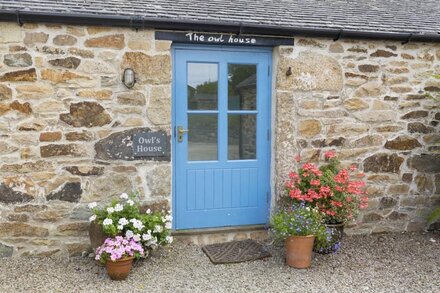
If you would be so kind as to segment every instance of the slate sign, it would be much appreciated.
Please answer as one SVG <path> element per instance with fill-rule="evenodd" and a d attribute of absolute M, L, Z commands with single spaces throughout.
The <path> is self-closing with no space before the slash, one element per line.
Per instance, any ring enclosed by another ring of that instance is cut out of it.
<path fill-rule="evenodd" d="M 175 42 L 186 43 L 209 44 L 237 45 L 254 46 L 267 46 L 290 45 L 294 45 L 294 38 L 272 37 L 267 37 L 248 35 L 224 34 L 201 33 L 197 32 L 177 32 L 155 31 L 155 39 L 160 40 L 170 40 Z"/>
<path fill-rule="evenodd" d="M 142 133 L 137 133 L 133 135 L 133 156 L 138 157 L 157 157 L 166 156 L 167 148 L 167 139 L 166 135 L 162 132 L 140 132 Z"/>

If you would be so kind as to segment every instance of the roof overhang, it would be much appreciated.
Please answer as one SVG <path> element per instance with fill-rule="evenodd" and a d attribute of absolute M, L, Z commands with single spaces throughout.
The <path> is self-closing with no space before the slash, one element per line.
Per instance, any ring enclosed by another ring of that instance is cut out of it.
<path fill-rule="evenodd" d="M 153 28 L 159 30 L 194 31 L 230 33 L 256 35 L 287 36 L 292 37 L 298 36 L 309 37 L 318 37 L 331 38 L 336 41 L 341 38 L 356 39 L 370 39 L 400 41 L 405 44 L 410 41 L 423 42 L 440 42 L 440 33 L 432 34 L 389 32 L 367 31 L 350 30 L 339 28 L 320 28 L 288 27 L 243 23 L 186 20 L 167 18 L 151 18 L 132 16 L 99 15 L 95 14 L 41 12 L 0 10 L 0 21 L 12 21 L 22 24 L 28 22 L 61 23 L 65 24 L 78 25 L 110 26 L 115 27 L 129 27 L 134 29 Z"/>

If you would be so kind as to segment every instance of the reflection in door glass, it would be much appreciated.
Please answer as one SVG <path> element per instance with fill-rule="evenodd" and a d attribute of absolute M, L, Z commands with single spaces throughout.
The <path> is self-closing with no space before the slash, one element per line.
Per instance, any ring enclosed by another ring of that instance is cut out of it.
<path fill-rule="evenodd" d="M 192 161 L 196 161 L 217 160 L 218 155 L 217 138 L 218 129 L 217 120 L 217 114 L 188 114 L 188 160 Z"/>
<path fill-rule="evenodd" d="M 239 115 L 233 114 L 228 114 L 228 159 L 233 160 L 256 159 L 256 114 L 243 114 Z"/>
<path fill-rule="evenodd" d="M 228 64 L 228 110 L 256 110 L 256 65 L 232 64 Z"/>
<path fill-rule="evenodd" d="M 187 74 L 188 78 L 187 88 L 188 92 L 188 110 L 217 110 L 218 92 L 218 65 L 210 63 L 188 63 L 188 70 Z"/>

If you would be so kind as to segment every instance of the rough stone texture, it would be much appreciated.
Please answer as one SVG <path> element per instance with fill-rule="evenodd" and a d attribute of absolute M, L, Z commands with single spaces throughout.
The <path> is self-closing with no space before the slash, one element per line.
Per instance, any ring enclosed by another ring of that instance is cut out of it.
<path fill-rule="evenodd" d="M 127 160 L 125 161 L 141 160 L 170 161 L 170 147 L 169 142 L 165 156 L 161 157 L 133 157 L 132 145 L 133 145 L 132 139 L 134 134 L 144 132 L 149 132 L 152 130 L 148 128 L 135 128 L 125 131 L 111 134 L 111 135 L 99 141 L 95 144 L 95 148 L 96 154 L 95 158 L 105 160 Z M 162 132 L 166 134 L 165 132 L 161 131 Z M 168 143 L 170 140 L 168 139 Z"/>
<path fill-rule="evenodd" d="M 348 100 L 344 101 L 344 107 L 348 110 L 361 110 L 368 109 L 369 107 L 368 102 L 367 104 L 364 100 L 357 98 L 352 98 L 350 99 L 346 99 Z"/>
<path fill-rule="evenodd" d="M 77 157 L 84 156 L 87 154 L 85 149 L 83 146 L 76 144 L 48 144 L 50 145 L 45 145 L 40 147 L 40 149 L 41 157 L 45 158 L 49 157 L 64 156 L 70 156 Z"/>
<path fill-rule="evenodd" d="M 412 119 L 423 118 L 428 116 L 428 112 L 423 110 L 419 110 L 415 111 L 409 112 L 402 116 L 401 118 L 404 119 Z"/>
<path fill-rule="evenodd" d="M 424 124 L 420 122 L 411 122 L 413 123 L 408 123 L 407 128 L 409 133 L 425 133 L 423 134 L 434 132 L 435 129 L 432 127 L 427 126 Z"/>
<path fill-rule="evenodd" d="M 369 172 L 385 172 L 396 173 L 399 171 L 400 167 L 404 160 L 404 159 L 396 154 L 376 154 L 369 157 L 364 160 L 364 171 Z"/>
<path fill-rule="evenodd" d="M 13 164 L 4 164 L 0 166 L 0 171 L 6 173 L 24 174 L 32 172 L 38 172 L 49 171 L 53 170 L 53 164 L 50 162 L 42 160 L 37 160 L 39 161 L 31 162 L 25 162 Z"/>
<path fill-rule="evenodd" d="M 140 207 L 140 211 L 143 213 L 145 213 L 149 208 L 151 212 L 158 212 L 170 210 L 169 201 L 165 200 L 160 200 L 158 201 L 148 202 L 144 204 Z"/>
<path fill-rule="evenodd" d="M 7 81 L 15 82 L 26 81 L 35 81 L 37 77 L 35 68 L 31 68 L 29 69 L 16 71 L 8 72 L 4 74 L 0 77 L 0 82 Z"/>
<path fill-rule="evenodd" d="M 118 34 L 116 35 L 111 35 L 94 38 L 89 39 L 84 42 L 86 43 L 84 43 L 86 47 L 107 48 L 116 49 L 120 49 L 124 48 L 125 44 L 125 38 L 123 34 Z"/>
<path fill-rule="evenodd" d="M 0 202 L 8 204 L 13 203 L 17 203 L 31 201 L 34 197 L 24 192 L 19 191 L 9 187 L 3 183 L 1 184 L 0 185 Z"/>
<path fill-rule="evenodd" d="M 153 124 L 160 125 L 169 125 L 171 122 L 171 90 L 169 86 L 153 87 L 151 91 L 149 104 L 147 109 L 148 113 L 148 117 Z"/>
<path fill-rule="evenodd" d="M 334 59 L 328 56 L 311 52 L 301 52 L 296 59 L 284 58 L 280 60 L 277 80 L 279 89 L 284 90 L 292 90 L 307 91 L 314 90 L 341 91 L 343 82 L 342 71 L 340 64 Z M 292 73 L 290 76 L 285 75 L 290 66 Z"/>
<path fill-rule="evenodd" d="M 104 89 L 102 90 L 82 90 L 77 93 L 78 98 L 79 97 L 86 98 L 92 98 L 100 100 L 106 100 L 110 99 L 112 95 L 112 91 Z"/>
<path fill-rule="evenodd" d="M 82 57 L 83 58 L 94 58 L 94 54 L 93 51 L 84 49 L 74 48 L 69 48 L 69 50 L 68 50 L 70 54 Z"/>
<path fill-rule="evenodd" d="M 103 175 L 104 171 L 104 167 L 88 166 L 69 166 L 64 168 L 69 172 L 74 175 L 85 176 L 92 176 Z"/>
<path fill-rule="evenodd" d="M 8 87 L 5 85 L 0 84 L 0 101 L 7 100 L 11 99 L 12 97 L 12 90 Z"/>
<path fill-rule="evenodd" d="M 48 61 L 51 65 L 60 67 L 76 69 L 79 65 L 81 62 L 82 61 L 78 58 L 74 57 L 69 57 L 65 58 L 62 58 L 50 60 Z"/>
<path fill-rule="evenodd" d="M 13 253 L 13 247 L 11 246 L 5 245 L 7 244 L 0 243 L 0 258 L 7 257 L 11 257 Z"/>
<path fill-rule="evenodd" d="M 6 223 L 2 222 L 4 223 L 0 223 L 0 237 L 44 237 L 48 235 L 49 233 L 47 229 L 42 227 L 34 226 L 28 225 L 30 224 L 16 222 Z"/>
<path fill-rule="evenodd" d="M 32 58 L 30 54 L 26 53 L 21 53 L 19 54 L 6 54 L 4 57 L 4 64 L 5 64 L 12 67 L 26 67 L 32 65 Z"/>
<path fill-rule="evenodd" d="M 389 51 L 383 50 L 378 50 L 376 51 L 369 56 L 374 57 L 389 57 L 398 56 L 394 53 Z"/>
<path fill-rule="evenodd" d="M 0 225 L 7 224 L 11 234 L 0 236 L 0 242 L 13 248 L 13 255 L 59 255 L 80 254 L 87 249 L 87 239 L 80 228 L 66 229 L 68 236 L 57 230 L 58 226 L 85 222 L 90 215 L 86 205 L 92 201 L 107 201 L 123 192 L 138 192 L 144 205 L 159 203 L 168 210 L 170 205 L 171 81 L 171 41 L 156 41 L 152 30 L 104 27 L 70 26 L 59 24 L 28 24 L 20 27 L 14 23 L 0 23 L 0 188 L 8 191 L 2 193 Z M 440 115 L 437 103 L 426 95 L 435 96 L 439 93 L 440 82 L 431 76 L 439 71 L 440 49 L 436 43 L 402 43 L 393 41 L 311 39 L 300 37 L 297 46 L 281 46 L 274 49 L 274 75 L 277 79 L 273 90 L 273 116 L 272 137 L 275 193 L 271 207 L 284 192 L 283 184 L 297 154 L 301 154 L 301 163 L 310 160 L 318 163 L 326 150 L 335 150 L 345 166 L 354 164 L 367 174 L 370 205 L 365 213 L 370 221 L 349 229 L 359 233 L 424 229 L 424 215 L 437 205 L 440 192 L 440 174 L 437 154 L 440 150 Z M 131 152 L 131 134 L 141 130 L 167 132 L 169 153 L 158 162 L 151 158 L 133 158 Z M 127 89 L 121 82 L 122 71 L 129 66 L 135 70 L 137 82 L 133 89 Z M 40 235 L 51 233 L 47 236 L 29 236 L 35 227 L 41 228 Z M 384 197 L 395 199 L 395 205 L 387 207 Z M 292 76 L 285 75 L 291 66 Z M 413 139 L 399 141 L 407 136 Z"/>
<path fill-rule="evenodd" d="M 419 155 L 416 155 L 411 157 L 408 161 L 408 166 L 417 170 L 417 171 L 431 173 L 439 173 L 440 171 L 440 156 L 437 154 L 423 154 Z"/>
<path fill-rule="evenodd" d="M 132 68 L 136 72 L 137 82 L 140 84 L 152 83 L 153 84 L 168 84 L 171 80 L 171 61 L 169 55 L 161 55 L 153 56 L 140 52 L 126 52 L 123 57 L 122 62 L 120 68 L 122 70 L 126 68 Z"/>
<path fill-rule="evenodd" d="M 65 134 L 66 140 L 71 141 L 89 141 L 93 140 L 93 134 L 89 132 L 84 131 L 82 132 L 69 132 Z"/>
<path fill-rule="evenodd" d="M 337 45 L 329 40 L 315 39 L 312 43 L 302 39 L 301 46 L 278 49 L 276 128 L 276 136 L 287 137 L 294 143 L 287 143 L 276 148 L 276 191 L 278 199 L 284 192 L 283 183 L 293 162 L 293 158 L 297 153 L 301 153 L 301 162 L 310 161 L 319 162 L 326 150 L 335 150 L 346 167 L 352 164 L 359 166 L 360 170 L 368 173 L 367 194 L 371 197 L 366 220 L 354 229 L 360 233 L 413 230 L 426 228 L 426 220 L 420 216 L 425 215 L 433 208 L 432 198 L 440 189 L 436 184 L 436 178 L 440 178 L 437 153 L 440 149 L 439 123 L 440 117 L 435 100 L 440 84 L 438 80 L 426 77 L 438 70 L 438 58 L 432 49 L 438 47 L 424 44 L 402 45 L 398 43 L 384 43 L 380 41 L 338 41 Z M 335 93 L 330 93 L 323 89 L 310 87 L 295 88 L 294 74 L 287 76 L 286 72 L 295 63 L 307 63 L 307 58 L 300 58 L 308 54 L 316 56 L 321 54 L 335 61 L 342 68 L 343 84 L 341 89 Z M 307 136 L 306 127 L 300 127 L 301 121 L 315 119 L 321 126 L 321 130 L 312 132 L 314 136 Z M 286 105 L 278 106 L 281 95 L 293 100 L 290 111 L 284 109 Z M 428 94 L 435 98 L 428 98 Z"/>
<path fill-rule="evenodd" d="M 406 136 L 400 136 L 392 140 L 390 140 L 386 142 L 384 147 L 388 149 L 401 150 L 411 150 L 415 148 L 423 146 L 418 142 L 418 140 L 412 137 Z"/>
<path fill-rule="evenodd" d="M 380 67 L 377 65 L 366 64 L 362 64 L 358 66 L 359 71 L 362 72 L 367 73 L 376 72 L 378 71 Z"/>
<path fill-rule="evenodd" d="M 112 120 L 110 116 L 100 104 L 93 102 L 82 102 L 78 103 L 74 103 L 70 105 L 70 114 L 60 114 L 60 120 L 66 123 L 75 127 L 91 127 L 102 126 L 110 123 Z"/>
<path fill-rule="evenodd" d="M 9 106 L 12 110 L 16 110 L 17 111 L 25 114 L 29 114 L 32 113 L 32 109 L 30 105 L 31 104 L 27 102 L 25 103 L 21 103 L 17 101 L 13 101 Z"/>
<path fill-rule="evenodd" d="M 61 140 L 62 136 L 62 133 L 60 132 L 43 132 L 41 133 L 40 134 L 40 141 L 43 142 L 52 142 Z"/>
<path fill-rule="evenodd" d="M 63 46 L 71 46 L 75 44 L 76 44 L 77 40 L 75 37 L 68 35 L 57 35 L 53 40 L 54 45 Z"/>
<path fill-rule="evenodd" d="M 81 184 L 77 182 L 70 182 L 68 183 L 67 183 L 58 191 L 51 193 L 46 196 L 47 200 L 57 200 L 71 202 L 77 202 L 80 200 L 82 192 Z"/>
<path fill-rule="evenodd" d="M 49 69 L 43 69 L 41 72 L 41 76 L 43 80 L 48 80 L 55 84 L 64 84 L 62 83 L 71 84 L 76 84 L 79 86 L 86 86 L 89 84 L 87 83 L 83 83 L 84 81 L 88 81 L 92 79 L 92 78 L 88 76 L 69 71 Z"/>
<path fill-rule="evenodd" d="M 298 129 L 300 135 L 304 137 L 309 138 L 313 137 L 320 133 L 321 129 L 320 121 L 316 120 L 304 120 L 299 122 Z"/>
<path fill-rule="evenodd" d="M 160 165 L 150 170 L 150 171 L 147 175 L 147 183 L 150 190 L 152 196 L 156 196 L 169 197 L 171 194 L 171 169 L 169 165 Z"/>
<path fill-rule="evenodd" d="M 49 35 L 47 33 L 41 32 L 26 32 L 23 41 L 25 45 L 33 45 L 39 43 L 46 43 L 48 39 Z"/>

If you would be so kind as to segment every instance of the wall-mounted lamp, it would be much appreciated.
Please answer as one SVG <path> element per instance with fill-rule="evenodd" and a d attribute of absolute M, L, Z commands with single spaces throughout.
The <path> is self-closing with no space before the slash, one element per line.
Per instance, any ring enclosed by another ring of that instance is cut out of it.
<path fill-rule="evenodd" d="M 123 73 L 122 80 L 123 84 L 128 88 L 132 88 L 135 85 L 136 81 L 135 74 L 134 70 L 130 68 L 126 68 Z"/>
<path fill-rule="evenodd" d="M 286 76 L 288 76 L 292 75 L 292 70 L 290 66 L 286 72 Z"/>

